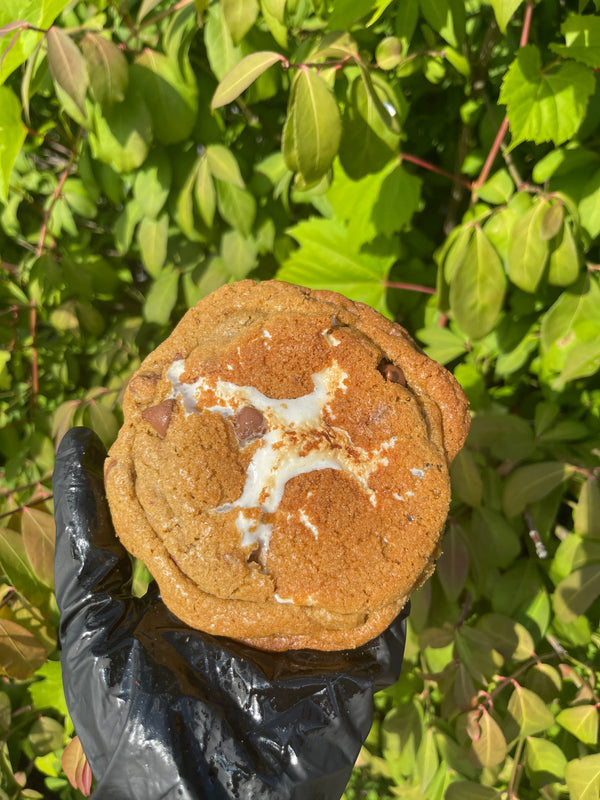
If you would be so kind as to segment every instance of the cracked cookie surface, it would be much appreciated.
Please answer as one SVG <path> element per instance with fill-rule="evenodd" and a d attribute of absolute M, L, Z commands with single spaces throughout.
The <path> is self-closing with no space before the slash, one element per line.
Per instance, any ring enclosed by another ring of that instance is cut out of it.
<path fill-rule="evenodd" d="M 158 582 L 164 601 L 177 616 L 197 629 L 246 641 L 267 650 L 309 647 L 326 650 L 356 647 L 381 633 L 434 568 L 450 499 L 448 466 L 464 442 L 470 424 L 466 400 L 456 381 L 446 370 L 423 354 L 404 330 L 367 307 L 332 292 L 310 290 L 276 281 L 244 281 L 219 289 L 187 312 L 168 339 L 146 358 L 129 383 L 124 400 L 124 424 L 106 462 L 107 493 L 117 533 L 130 552 L 144 561 Z"/>

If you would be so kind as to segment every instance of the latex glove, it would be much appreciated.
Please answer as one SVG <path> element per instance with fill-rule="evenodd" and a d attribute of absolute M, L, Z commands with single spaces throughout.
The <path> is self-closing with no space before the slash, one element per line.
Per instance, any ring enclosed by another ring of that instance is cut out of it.
<path fill-rule="evenodd" d="M 335 800 L 342 795 L 359 751 L 372 723 L 372 694 L 397 680 L 404 650 L 405 626 L 403 615 L 381 636 L 357 650 L 328 653 L 307 650 L 268 654 L 224 638 L 210 636 L 186 626 L 165 608 L 154 583 L 143 599 L 131 597 L 131 560 L 114 533 L 104 491 L 103 464 L 106 454 L 97 436 L 86 428 L 74 428 L 64 438 L 58 451 L 53 481 L 57 532 L 55 568 L 56 597 L 61 614 L 60 633 L 62 671 L 67 705 L 97 783 L 92 800 L 152 800 L 214 798 Z"/>

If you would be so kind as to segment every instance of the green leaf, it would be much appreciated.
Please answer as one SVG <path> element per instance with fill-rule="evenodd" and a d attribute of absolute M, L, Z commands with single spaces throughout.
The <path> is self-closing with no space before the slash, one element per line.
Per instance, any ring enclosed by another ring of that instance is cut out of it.
<path fill-rule="evenodd" d="M 498 26 L 501 32 L 505 35 L 508 24 L 523 1 L 524 0 L 489 0 L 490 4 L 492 5 Z"/>
<path fill-rule="evenodd" d="M 394 36 L 387 36 L 378 43 L 375 53 L 377 65 L 382 69 L 387 70 L 391 70 L 398 66 L 402 59 L 402 43 L 398 37 Z"/>
<path fill-rule="evenodd" d="M 88 79 L 83 56 L 75 42 L 62 29 L 52 26 L 46 34 L 48 53 L 47 53 L 49 69 L 53 79 L 66 93 L 74 102 L 81 112 L 85 114 L 85 97 L 87 91 Z"/>
<path fill-rule="evenodd" d="M 494 204 L 505 204 L 513 196 L 515 189 L 514 183 L 507 169 L 498 169 L 477 191 L 478 197 L 486 202 Z"/>
<path fill-rule="evenodd" d="M 239 46 L 234 45 L 225 17 L 221 3 L 214 3 L 209 6 L 204 32 L 204 39 L 209 63 L 213 73 L 219 81 L 223 80 L 241 58 L 242 54 Z"/>
<path fill-rule="evenodd" d="M 565 62 L 548 69 L 542 69 L 540 52 L 535 45 L 527 45 L 518 50 L 517 56 L 504 77 L 500 94 L 499 102 L 506 105 L 512 138 L 511 148 L 528 139 L 539 144 L 550 140 L 557 146 L 573 137 L 584 118 L 588 100 L 595 90 L 595 82 L 592 70 L 582 64 Z"/>
<path fill-rule="evenodd" d="M 428 24 L 446 40 L 452 47 L 459 47 L 464 39 L 465 27 L 465 10 L 464 3 L 452 0 L 420 0 L 421 11 Z"/>
<path fill-rule="evenodd" d="M 287 48 L 288 44 L 287 27 L 285 23 L 285 12 L 286 0 L 260 0 L 260 6 L 263 18 L 271 34 L 277 43 L 283 48 Z"/>
<path fill-rule="evenodd" d="M 221 241 L 221 253 L 223 260 L 234 279 L 239 280 L 245 278 L 250 270 L 255 266 L 257 258 L 257 248 L 256 244 L 253 240 L 243 236 L 239 231 L 233 230 L 225 233 Z"/>
<path fill-rule="evenodd" d="M 136 172 L 133 189 L 134 198 L 144 215 L 154 220 L 158 217 L 166 202 L 171 187 L 172 177 L 171 161 L 165 149 L 160 148 L 153 151 L 146 160 L 140 169 Z"/>
<path fill-rule="evenodd" d="M 142 165 L 147 155 L 152 137 L 152 117 L 133 80 L 129 85 L 125 99 L 122 103 L 115 104 L 103 114 L 98 105 L 95 110 L 94 121 L 94 129 L 90 134 L 90 143 L 93 156 L 109 165 L 118 173 L 127 173 Z"/>
<path fill-rule="evenodd" d="M 574 513 L 574 529 L 575 533 L 595 539 L 600 539 L 600 488 L 596 477 L 589 477 L 582 487 Z"/>
<path fill-rule="evenodd" d="M 330 168 L 337 153 L 341 136 L 341 120 L 336 100 L 323 79 L 314 70 L 304 67 L 297 72 L 290 93 L 290 106 L 293 110 L 292 115 L 292 149 L 295 155 L 288 161 L 289 142 L 283 152 L 289 167 L 295 167 L 307 184 L 318 181 Z"/>
<path fill-rule="evenodd" d="M 472 507 L 478 507 L 481 505 L 483 493 L 483 482 L 476 462 L 470 450 L 463 448 L 457 455 L 452 463 L 450 470 L 451 477 L 452 491 L 455 496 Z"/>
<path fill-rule="evenodd" d="M 546 351 L 555 346 L 566 350 L 570 342 L 580 337 L 582 339 L 590 337 L 594 340 L 600 333 L 600 321 L 598 317 L 597 310 L 600 305 L 600 284 L 591 276 L 586 275 L 567 291 L 562 293 L 557 300 L 542 317 L 541 330 L 541 340 L 542 350 Z"/>
<path fill-rule="evenodd" d="M 570 795 L 570 800 L 597 800 L 600 794 L 600 754 L 593 754 L 569 761 L 565 769 L 565 779 Z"/>
<path fill-rule="evenodd" d="M 588 705 L 586 704 L 564 709 L 557 715 L 556 720 L 563 728 L 571 733 L 578 739 L 587 745 L 594 746 L 598 744 L 598 735 L 599 719 L 598 708 L 594 705 Z"/>
<path fill-rule="evenodd" d="M 137 235 L 138 244 L 144 265 L 148 273 L 154 278 L 158 277 L 166 260 L 167 252 L 169 220 L 168 214 L 164 213 L 157 220 L 147 217 L 143 218 L 138 228 Z"/>
<path fill-rule="evenodd" d="M 165 268 L 161 272 L 158 278 L 154 282 L 151 287 L 146 298 L 143 310 L 145 321 L 159 325 L 166 325 L 169 320 L 177 299 L 179 275 L 175 270 Z"/>
<path fill-rule="evenodd" d="M 21 106 L 16 96 L 8 87 L 0 86 L 0 199 L 6 202 L 8 198 L 9 182 L 14 165 L 27 133 L 27 129 L 21 119 Z"/>
<path fill-rule="evenodd" d="M 414 701 L 392 709 L 386 716 L 382 725 L 382 747 L 384 756 L 388 762 L 392 762 L 394 766 L 394 772 L 399 776 L 413 774 L 416 755 L 423 736 L 423 712 L 421 706 Z"/>
<path fill-rule="evenodd" d="M 25 551 L 35 574 L 44 584 L 50 587 L 54 587 L 54 557 L 55 527 L 53 515 L 38 509 L 26 507 L 23 511 L 21 522 L 21 529 Z"/>
<path fill-rule="evenodd" d="M 583 15 L 577 14 L 572 14 L 561 24 L 561 31 L 565 39 L 565 45 L 551 43 L 550 48 L 555 52 L 564 57 L 573 59 L 595 69 L 600 68 L 600 18 L 592 14 Z"/>
<path fill-rule="evenodd" d="M 241 95 L 259 76 L 276 63 L 286 61 L 283 55 L 273 51 L 259 51 L 245 57 L 234 66 L 219 83 L 211 101 L 211 106 L 213 110 L 231 102 Z"/>
<path fill-rule="evenodd" d="M 292 253 L 276 274 L 278 279 L 318 289 L 329 289 L 340 292 L 351 299 L 367 303 L 385 315 L 390 316 L 386 303 L 385 282 L 395 256 L 378 256 L 356 250 L 348 244 L 348 234 L 344 225 L 336 220 L 313 218 L 293 226 L 288 232 L 300 244 L 300 248 Z"/>
<path fill-rule="evenodd" d="M 127 60 L 121 50 L 109 39 L 97 34 L 87 32 L 82 40 L 81 45 L 87 68 L 92 95 L 97 102 L 104 106 L 124 100 L 129 80 L 129 76 Z"/>
<path fill-rule="evenodd" d="M 518 662 L 531 658 L 535 650 L 533 638 L 524 626 L 503 614 L 487 613 L 478 620 L 477 627 L 488 634 L 497 649 L 505 659 Z"/>
<path fill-rule="evenodd" d="M 536 693 L 520 685 L 516 685 L 508 703 L 508 712 L 516 722 L 519 728 L 519 736 L 523 738 L 530 736 L 536 733 L 547 731 L 554 723 L 554 716 L 545 703 Z"/>
<path fill-rule="evenodd" d="M 205 153 L 200 160 L 194 185 L 194 195 L 199 213 L 207 227 L 210 228 L 213 224 L 216 205 L 216 191 L 206 155 Z"/>
<path fill-rule="evenodd" d="M 140 206 L 135 200 L 131 200 L 125 206 L 116 220 L 113 228 L 115 245 L 118 252 L 122 254 L 127 253 L 131 246 L 136 226 L 141 221 L 144 216 L 144 212 Z"/>
<path fill-rule="evenodd" d="M 26 680 L 45 663 L 47 655 L 46 648 L 36 636 L 24 627 L 11 620 L 0 618 L 0 671 L 12 678 L 19 680 Z"/>
<path fill-rule="evenodd" d="M 88 414 L 89 418 L 89 425 L 99 437 L 107 449 L 112 445 L 117 436 L 119 428 L 119 424 L 114 414 L 110 409 L 98 402 L 92 401 L 89 406 Z"/>
<path fill-rule="evenodd" d="M 456 631 L 455 636 L 456 651 L 460 659 L 476 682 L 483 685 L 487 685 L 487 681 L 496 673 L 503 663 L 503 656 L 495 649 L 493 640 L 484 632 L 464 624 Z"/>
<path fill-rule="evenodd" d="M 545 739 L 534 737 L 528 737 L 526 749 L 526 764 L 529 771 L 535 773 L 541 773 L 545 775 L 549 775 L 559 780 L 564 778 L 565 770 L 567 763 L 567 758 L 559 747 L 552 742 Z"/>
<path fill-rule="evenodd" d="M 3 573 L 13 585 L 18 588 L 18 592 L 33 604 L 38 605 L 42 603 L 45 592 L 34 572 L 26 553 L 23 537 L 15 531 L 5 528 L 0 528 L 0 565 Z"/>
<path fill-rule="evenodd" d="M 258 15 L 259 7 L 257 0 L 220 0 L 223 9 L 223 13 L 230 31 L 234 45 L 237 45 L 244 37 L 254 24 Z"/>
<path fill-rule="evenodd" d="M 41 667 L 36 672 L 34 677 L 42 679 L 30 684 L 29 689 L 32 699 L 36 708 L 40 710 L 47 708 L 54 708 L 65 717 L 68 713 L 65 699 L 64 697 L 61 666 L 59 661 L 48 661 Z"/>
<path fill-rule="evenodd" d="M 522 513 L 530 503 L 543 499 L 553 490 L 567 480 L 574 473 L 571 465 L 561 462 L 548 461 L 544 462 L 529 464 L 518 468 L 512 472 L 505 483 L 503 501 L 504 514 L 509 518 Z"/>
<path fill-rule="evenodd" d="M 243 189 L 245 188 L 245 183 L 242 177 L 237 160 L 231 151 L 226 146 L 218 144 L 213 144 L 206 147 L 206 160 L 209 169 L 214 178 L 231 184 Z"/>
<path fill-rule="evenodd" d="M 548 244 L 542 235 L 542 226 L 548 207 L 548 203 L 538 201 L 515 222 L 512 229 L 508 255 L 509 277 L 514 284 L 524 291 L 532 293 L 536 291 L 543 275 L 548 255 Z"/>
<path fill-rule="evenodd" d="M 249 191 L 229 182 L 217 180 L 217 205 L 219 212 L 223 219 L 246 236 L 249 236 L 256 217 L 256 201 L 254 195 Z"/>
<path fill-rule="evenodd" d="M 64 735 L 64 728 L 58 721 L 51 717 L 42 716 L 35 720 L 30 729 L 28 738 L 35 756 L 42 756 L 59 749 L 63 745 Z"/>
<path fill-rule="evenodd" d="M 137 22 L 139 23 L 155 8 L 160 4 L 161 0 L 142 0 L 138 10 L 137 17 Z"/>
<path fill-rule="evenodd" d="M 43 32 L 50 28 L 52 24 L 61 12 L 68 5 L 68 0 L 46 0 L 42 3 L 32 3 L 21 0 L 5 0 L 0 6 L 0 28 L 4 29 L 8 25 L 24 21 L 36 27 L 39 31 L 28 30 L 20 35 L 15 39 L 10 36 L 0 37 L 0 84 L 4 83 L 13 71 L 23 63 L 33 52 L 42 40 Z"/>
<path fill-rule="evenodd" d="M 501 260 L 496 251 L 481 228 L 477 226 L 462 259 L 456 267 L 450 285 L 450 307 L 458 325 L 473 339 L 481 338 L 491 331 L 498 321 L 502 308 L 506 286 L 506 278 Z"/>
<path fill-rule="evenodd" d="M 488 786 L 461 780 L 450 784 L 444 796 L 444 800 L 497 800 L 498 794 L 496 790 Z"/>
<path fill-rule="evenodd" d="M 556 245 L 550 253 L 549 262 L 548 281 L 551 285 L 558 286 L 569 286 L 577 279 L 580 268 L 580 259 L 577 245 L 572 233 L 569 223 L 565 221 Z"/>
<path fill-rule="evenodd" d="M 198 112 L 198 90 L 193 72 L 189 69 L 183 74 L 177 63 L 160 52 L 146 48 L 137 59 L 131 70 L 131 80 L 135 83 L 142 95 L 151 114 L 154 132 L 157 140 L 164 144 L 172 144 L 188 138 L 194 127 Z"/>
<path fill-rule="evenodd" d="M 356 77 L 351 88 L 350 100 L 344 112 L 343 129 L 339 152 L 340 161 L 346 173 L 356 181 L 370 173 L 379 172 L 397 153 L 400 140 L 399 134 L 392 132 L 382 119 L 373 98 L 376 92 L 381 102 L 389 103 L 389 108 L 395 108 L 390 101 L 390 93 L 376 83 L 373 88 L 373 92 L 368 92 L 362 77 Z"/>
<path fill-rule="evenodd" d="M 444 536 L 442 544 L 442 553 L 436 564 L 436 572 L 446 596 L 451 601 L 457 599 L 465 585 L 469 569 L 469 554 L 456 525 L 451 525 Z"/>
<path fill-rule="evenodd" d="M 507 743 L 503 732 L 499 725 L 495 720 L 486 710 L 482 708 L 482 712 L 478 719 L 478 725 L 479 729 L 477 738 L 472 738 L 470 753 L 475 764 L 479 767 L 492 767 L 502 763 L 506 757 L 507 751 Z"/>
<path fill-rule="evenodd" d="M 585 613 L 589 607 L 600 594 L 600 570 L 597 563 L 574 571 L 559 583 L 552 597 L 555 614 L 564 622 L 572 622 Z"/>

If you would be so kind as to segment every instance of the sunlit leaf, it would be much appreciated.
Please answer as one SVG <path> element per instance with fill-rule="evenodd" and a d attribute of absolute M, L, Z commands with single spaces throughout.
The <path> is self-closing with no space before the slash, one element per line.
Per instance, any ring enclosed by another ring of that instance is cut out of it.
<path fill-rule="evenodd" d="M 600 754 L 594 754 L 585 756 L 569 761 L 565 769 L 565 780 L 570 793 L 570 800 L 596 800 L 600 794 Z"/>
<path fill-rule="evenodd" d="M 169 218 L 167 213 L 163 213 L 158 219 L 147 217 L 143 218 L 138 227 L 137 238 L 145 268 L 152 277 L 157 278 L 165 262 L 167 254 L 168 236 Z"/>
<path fill-rule="evenodd" d="M 505 33 L 509 22 L 523 1 L 524 0 L 490 0 L 490 4 L 492 5 L 498 26 L 501 32 Z"/>
<path fill-rule="evenodd" d="M 249 87 L 259 76 L 276 63 L 284 61 L 284 57 L 279 53 L 272 51 L 262 51 L 250 54 L 237 63 L 225 76 L 218 85 L 211 102 L 211 108 L 216 109 L 233 101 Z"/>
<path fill-rule="evenodd" d="M 535 773 L 549 774 L 558 779 L 564 778 L 565 768 L 567 764 L 567 758 L 559 747 L 552 742 L 542 738 L 532 737 L 528 737 L 526 748 L 526 763 L 529 770 Z"/>
<path fill-rule="evenodd" d="M 91 788 L 92 776 L 91 770 L 84 753 L 79 739 L 76 735 L 65 748 L 61 757 L 61 763 L 63 771 L 72 787 L 79 790 L 85 797 L 89 796 Z"/>
<path fill-rule="evenodd" d="M 554 489 L 566 480 L 573 472 L 573 468 L 568 464 L 561 462 L 540 462 L 526 465 L 518 468 L 510 474 L 504 488 L 503 507 L 507 517 L 512 517 L 523 512 L 528 505 L 545 497 Z"/>
<path fill-rule="evenodd" d="M 21 109 L 18 99 L 8 87 L 0 86 L 0 199 L 7 201 L 10 178 L 16 159 L 27 134 L 27 130 L 21 119 Z"/>
<path fill-rule="evenodd" d="M 0 618 L 0 671 L 12 678 L 19 680 L 24 680 L 28 678 L 46 661 L 47 655 L 46 648 L 38 638 L 26 628 L 8 619 Z"/>
<path fill-rule="evenodd" d="M 54 559 L 55 525 L 53 515 L 35 508 L 24 508 L 22 516 L 21 527 L 25 552 L 36 575 L 49 587 L 54 586 Z"/>
<path fill-rule="evenodd" d="M 576 533 L 596 539 L 600 539 L 600 489 L 597 478 L 590 476 L 587 481 L 583 484 L 575 510 L 574 515 L 574 529 Z"/>
<path fill-rule="evenodd" d="M 91 90 L 94 97 L 101 105 L 105 105 L 124 100 L 129 80 L 128 66 L 126 58 L 118 46 L 109 39 L 94 33 L 89 32 L 83 38 L 81 44 L 87 68 Z"/>
<path fill-rule="evenodd" d="M 394 256 L 378 256 L 356 250 L 348 244 L 345 226 L 334 220 L 314 218 L 300 223 L 288 231 L 300 245 L 299 249 L 293 252 L 277 273 L 279 279 L 317 289 L 333 289 L 353 299 L 367 303 L 388 316 L 385 295 L 385 282 Z"/>
<path fill-rule="evenodd" d="M 78 46 L 69 35 L 59 28 L 52 26 L 46 35 L 48 50 L 48 64 L 52 77 L 75 103 L 82 113 L 85 113 L 85 98 L 87 90 L 88 79 L 83 56 Z"/>
<path fill-rule="evenodd" d="M 594 92 L 595 83 L 592 70 L 585 66 L 571 61 L 563 62 L 551 68 L 542 69 L 540 50 L 535 45 L 529 44 L 517 50 L 516 58 L 503 79 L 499 102 L 506 105 L 512 137 L 510 146 L 514 147 L 522 141 L 528 140 L 538 143 L 550 141 L 557 145 L 563 143 L 574 135 L 582 122 L 590 95 Z"/>
<path fill-rule="evenodd" d="M 481 767 L 493 767 L 503 762 L 506 756 L 507 750 L 507 745 L 506 740 L 501 728 L 494 718 L 487 711 L 483 711 L 478 721 L 480 730 L 479 736 L 476 739 L 472 740 L 470 752 L 475 763 Z"/>
<path fill-rule="evenodd" d="M 292 122 L 293 149 L 295 156 L 287 165 L 297 169 L 308 184 L 321 178 L 330 168 L 337 153 L 341 136 L 341 120 L 337 103 L 326 83 L 314 70 L 304 68 L 299 70 L 294 80 L 290 94 L 290 105 L 293 109 Z M 284 148 L 284 156 L 288 162 L 287 148 Z"/>
<path fill-rule="evenodd" d="M 600 569 L 596 563 L 574 571 L 562 580 L 556 588 L 552 598 L 554 610 L 558 617 L 565 622 L 571 622 L 584 613 L 600 594 Z"/>
<path fill-rule="evenodd" d="M 575 736 L 585 744 L 593 746 L 598 744 L 598 736 L 599 718 L 598 707 L 594 705 L 581 705 L 564 709 L 557 715 L 556 720 L 560 725 Z"/>
<path fill-rule="evenodd" d="M 532 691 L 520 685 L 516 685 L 508 702 L 508 712 L 517 723 L 520 737 L 525 737 L 548 730 L 554 723 L 554 716 L 540 697 Z"/>

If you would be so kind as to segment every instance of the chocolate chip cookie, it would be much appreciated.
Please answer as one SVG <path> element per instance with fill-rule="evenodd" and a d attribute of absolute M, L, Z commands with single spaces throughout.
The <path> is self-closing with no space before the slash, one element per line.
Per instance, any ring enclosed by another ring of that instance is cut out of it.
<path fill-rule="evenodd" d="M 308 648 L 331 650 L 355 647 L 378 635 L 395 618 L 410 595 L 433 571 L 450 499 L 448 465 L 464 443 L 469 427 L 467 400 L 454 378 L 417 347 L 406 331 L 368 307 L 332 292 L 311 290 L 276 281 L 255 282 L 247 280 L 218 289 L 187 312 L 170 336 L 146 358 L 130 381 L 124 397 L 124 424 L 105 464 L 107 493 L 117 534 L 129 551 L 146 563 L 159 585 L 164 602 L 178 617 L 195 628 L 245 641 L 264 650 Z"/>

